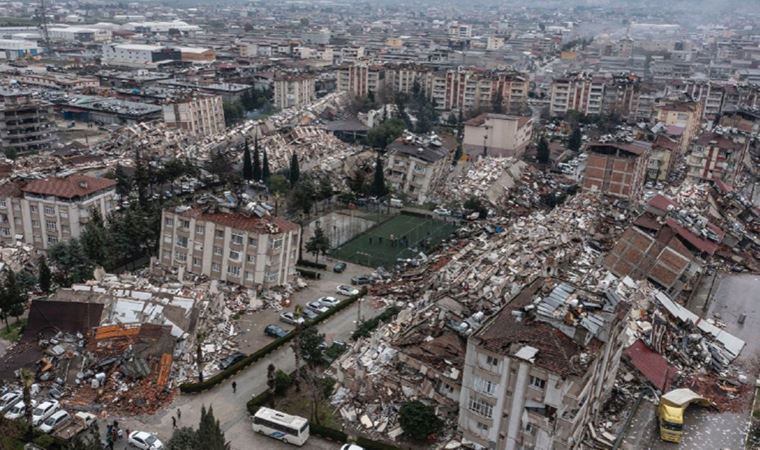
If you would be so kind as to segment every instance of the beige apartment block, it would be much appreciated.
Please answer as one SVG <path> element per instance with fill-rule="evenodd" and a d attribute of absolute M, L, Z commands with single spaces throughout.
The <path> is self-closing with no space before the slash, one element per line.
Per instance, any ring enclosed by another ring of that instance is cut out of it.
<path fill-rule="evenodd" d="M 185 130 L 192 134 L 202 136 L 208 136 L 221 133 L 226 129 L 224 114 L 222 97 L 215 95 L 200 95 L 187 98 L 183 100 L 167 105 L 163 105 L 163 118 L 168 127 Z"/>
<path fill-rule="evenodd" d="M 194 207 L 178 207 L 163 210 L 159 258 L 162 264 L 184 269 L 188 272 L 249 287 L 261 286 L 268 287 L 286 284 L 295 278 L 301 227 L 280 217 L 249 215 L 239 212 L 224 212 Z"/>

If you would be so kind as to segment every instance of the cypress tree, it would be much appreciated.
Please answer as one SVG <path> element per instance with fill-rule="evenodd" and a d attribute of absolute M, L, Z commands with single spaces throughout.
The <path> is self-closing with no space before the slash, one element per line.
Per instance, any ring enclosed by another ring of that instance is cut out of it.
<path fill-rule="evenodd" d="M 254 143 L 253 164 L 253 179 L 256 181 L 260 181 L 262 178 L 262 171 L 260 157 L 260 152 L 258 140 L 257 136 Z"/>
<path fill-rule="evenodd" d="M 253 168 L 251 160 L 251 155 L 249 145 L 247 137 L 244 144 L 243 165 L 243 178 L 250 181 L 250 180 L 254 179 L 254 175 Z"/>
<path fill-rule="evenodd" d="M 384 179 L 383 166 L 380 154 L 377 155 L 377 156 L 373 181 L 371 189 L 372 194 L 377 197 L 382 197 L 389 193 Z"/>
<path fill-rule="evenodd" d="M 293 153 L 291 159 L 290 163 L 289 180 L 291 184 L 291 187 L 296 185 L 296 184 L 300 178 L 300 172 L 298 159 L 295 153 Z"/>
<path fill-rule="evenodd" d="M 269 165 L 268 157 L 265 149 L 263 152 L 262 174 L 262 178 L 265 183 L 268 183 L 271 177 L 271 173 Z"/>

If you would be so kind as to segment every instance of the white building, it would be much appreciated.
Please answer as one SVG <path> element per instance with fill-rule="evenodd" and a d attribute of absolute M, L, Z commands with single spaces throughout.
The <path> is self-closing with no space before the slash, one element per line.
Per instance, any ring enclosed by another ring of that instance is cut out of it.
<path fill-rule="evenodd" d="M 48 28 L 48 31 L 51 41 L 58 42 L 78 42 L 82 43 L 103 42 L 110 42 L 112 38 L 111 30 L 102 28 L 78 27 L 71 26 L 73 27 L 54 27 Z"/>
<path fill-rule="evenodd" d="M 174 209 L 165 209 L 162 214 L 161 244 L 159 258 L 163 265 L 183 268 L 190 273 L 206 275 L 214 279 L 240 284 L 248 287 L 261 286 L 267 287 L 281 285 L 292 281 L 296 275 L 295 267 L 298 256 L 300 229 L 298 225 L 279 217 L 269 216 L 266 212 L 260 216 L 233 212 L 204 211 L 198 208 L 180 207 Z"/>
<path fill-rule="evenodd" d="M 465 122 L 463 148 L 470 155 L 480 155 L 485 151 L 486 155 L 500 157 L 512 156 L 520 158 L 532 139 L 533 121 L 531 117 L 521 116 L 513 116 L 489 113 L 484 113 Z"/>
<path fill-rule="evenodd" d="M 35 57 L 42 53 L 42 49 L 34 42 L 25 40 L 7 39 L 0 39 L 0 58 L 7 60 L 14 60 L 27 57 Z"/>
<path fill-rule="evenodd" d="M 423 204 L 429 200 L 429 195 L 446 174 L 451 162 L 448 156 L 454 148 L 451 142 L 446 146 L 438 137 L 420 136 L 409 133 L 387 146 L 388 161 L 385 167 L 386 179 L 389 185 L 397 192 L 403 193 L 414 203 Z"/>
<path fill-rule="evenodd" d="M 274 107 L 281 109 L 303 106 L 309 104 L 315 97 L 315 79 L 312 75 L 302 74 L 297 74 L 291 75 L 287 74 L 283 74 L 274 77 L 273 86 L 274 84 Z"/>
<path fill-rule="evenodd" d="M 0 240 L 7 245 L 18 241 L 22 241 L 39 249 L 46 249 L 57 243 L 80 237 L 83 227 L 90 218 L 94 208 L 98 209 L 102 217 L 106 219 L 113 209 L 116 183 L 114 180 L 78 175 L 62 178 L 49 178 L 27 182 L 8 182 L 0 186 Z"/>
<path fill-rule="evenodd" d="M 181 58 L 181 51 L 157 45 L 135 44 L 105 44 L 102 50 L 102 64 L 109 65 L 143 68 L 154 68 L 167 61 L 179 61 Z"/>
<path fill-rule="evenodd" d="M 163 118 L 168 127 L 186 130 L 192 134 L 200 136 L 211 136 L 221 133 L 226 129 L 225 124 L 223 106 L 223 102 L 221 96 L 211 95 L 204 95 L 190 98 L 170 104 L 163 105 Z"/>

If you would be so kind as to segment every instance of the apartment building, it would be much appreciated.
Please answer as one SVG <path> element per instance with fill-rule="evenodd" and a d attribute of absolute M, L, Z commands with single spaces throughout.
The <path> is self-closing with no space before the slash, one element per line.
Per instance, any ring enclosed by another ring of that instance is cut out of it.
<path fill-rule="evenodd" d="M 613 75 L 605 84 L 603 93 L 602 110 L 602 114 L 609 116 L 617 116 L 626 119 L 630 119 L 634 111 L 636 98 L 639 92 L 640 80 L 636 75 L 629 74 L 623 75 Z"/>
<path fill-rule="evenodd" d="M 386 180 L 397 192 L 401 192 L 407 195 L 410 201 L 420 204 L 427 202 L 431 191 L 447 172 L 450 162 L 448 156 L 454 148 L 455 143 L 448 141 L 444 144 L 438 137 L 430 136 L 420 136 L 408 133 L 389 145 L 386 150 L 388 161 L 385 167 Z"/>
<path fill-rule="evenodd" d="M 83 27 L 70 27 L 55 27 L 47 28 L 51 41 L 64 42 L 92 43 L 99 42 L 109 42 L 112 38 L 112 31 L 108 29 Z"/>
<path fill-rule="evenodd" d="M 639 141 L 631 142 L 600 142 L 589 144 L 587 148 L 588 156 L 581 186 L 585 190 L 596 191 L 603 194 L 628 200 L 633 200 L 637 198 L 642 188 L 645 179 L 649 156 L 651 151 L 651 143 Z"/>
<path fill-rule="evenodd" d="M 281 109 L 303 106 L 309 104 L 315 97 L 315 77 L 307 74 L 280 74 L 275 76 L 273 81 L 274 89 L 274 107 Z"/>
<path fill-rule="evenodd" d="M 295 267 L 298 256 L 300 229 L 298 225 L 279 217 L 271 216 L 263 210 L 260 214 L 237 212 L 226 212 L 195 207 L 178 207 L 174 209 L 164 209 L 162 213 L 161 241 L 159 255 L 162 264 L 184 269 L 188 272 L 249 287 L 271 287 L 285 284 L 293 280 L 296 274 Z"/>
<path fill-rule="evenodd" d="M 686 157 L 687 173 L 687 179 L 697 183 L 712 180 L 719 180 L 731 185 L 735 182 L 749 148 L 750 140 L 745 134 L 734 134 L 723 131 L 705 131 L 695 141 L 690 152 Z"/>
<path fill-rule="evenodd" d="M 51 117 L 51 106 L 47 103 L 33 98 L 30 92 L 14 90 L 0 90 L 0 150 L 7 155 L 11 153 L 22 154 L 50 150 L 57 139 L 55 129 L 55 125 Z"/>
<path fill-rule="evenodd" d="M 490 110 L 493 106 L 493 100 L 495 96 L 501 95 L 503 109 L 510 112 L 518 110 L 527 103 L 529 87 L 529 80 L 520 73 L 505 71 L 482 71 L 461 67 L 441 72 L 429 72 L 425 78 L 423 87 L 428 98 L 435 101 L 438 109 L 447 111 L 456 110 L 471 111 L 481 108 Z"/>
<path fill-rule="evenodd" d="M 655 104 L 655 119 L 659 122 L 671 127 L 678 127 L 682 129 L 682 136 L 680 148 L 681 155 L 686 152 L 697 134 L 701 125 L 703 105 L 701 102 L 676 100 L 665 99 Z"/>
<path fill-rule="evenodd" d="M 340 49 L 340 55 L 341 63 L 354 63 L 365 57 L 365 48 L 360 46 L 352 46 L 350 47 L 344 47 Z"/>
<path fill-rule="evenodd" d="M 652 143 L 652 147 L 649 159 L 647 165 L 647 179 L 653 181 L 666 181 L 673 167 L 679 148 L 679 141 L 664 134 L 659 134 Z"/>
<path fill-rule="evenodd" d="M 583 73 L 578 73 L 555 79 L 552 81 L 550 93 L 550 114 L 553 116 L 564 116 L 570 111 L 577 111 L 586 115 L 598 115 L 602 113 L 602 105 L 604 96 L 605 84 L 605 79 L 598 76 L 593 76 Z"/>
<path fill-rule="evenodd" d="M 39 249 L 47 249 L 57 243 L 80 237 L 84 225 L 90 219 L 93 209 L 97 209 L 104 218 L 110 214 L 114 207 L 116 182 L 112 180 L 81 175 L 73 175 L 65 178 L 48 178 L 26 182 L 8 182 L 0 186 L 0 241 L 7 245 L 18 241 L 22 241 Z"/>
<path fill-rule="evenodd" d="M 210 136 L 218 134 L 222 132 L 226 129 L 223 106 L 223 102 L 221 96 L 211 95 L 196 95 L 170 104 L 162 105 L 163 119 L 168 127 L 185 130 L 192 134 L 199 136 Z"/>
<path fill-rule="evenodd" d="M 47 72 L 43 73 L 22 73 L 13 76 L 21 84 L 33 86 L 40 86 L 69 91 L 80 90 L 88 88 L 99 88 L 99 80 L 95 77 L 56 73 L 54 72 Z"/>
<path fill-rule="evenodd" d="M 612 291 L 593 292 L 555 278 L 537 278 L 522 290 L 468 339 L 460 398 L 458 426 L 465 438 L 485 448 L 513 450 L 521 449 L 554 450 L 580 449 L 588 426 L 596 419 L 613 387 L 625 341 L 625 319 L 630 309 L 629 304 Z"/>
<path fill-rule="evenodd" d="M 38 46 L 36 42 L 32 41 L 15 39 L 0 39 L 0 59 L 8 60 L 10 61 L 30 57 L 35 57 L 39 55 L 43 52 L 42 48 Z"/>
<path fill-rule="evenodd" d="M 198 64 L 210 64 L 216 61 L 216 55 L 213 49 L 198 47 L 179 47 L 175 48 L 180 52 L 180 61 Z"/>
<path fill-rule="evenodd" d="M 356 63 L 339 67 L 336 74 L 336 82 L 337 90 L 348 92 L 352 95 L 359 97 L 365 97 L 370 91 L 376 93 L 384 87 L 385 72 L 381 66 L 371 65 L 364 63 Z"/>
<path fill-rule="evenodd" d="M 521 116 L 513 116 L 489 113 L 484 113 L 464 123 L 463 149 L 469 154 L 474 155 L 484 154 L 488 156 L 503 157 L 511 156 L 521 158 L 525 150 L 532 140 L 533 132 L 533 121 L 531 117 Z"/>

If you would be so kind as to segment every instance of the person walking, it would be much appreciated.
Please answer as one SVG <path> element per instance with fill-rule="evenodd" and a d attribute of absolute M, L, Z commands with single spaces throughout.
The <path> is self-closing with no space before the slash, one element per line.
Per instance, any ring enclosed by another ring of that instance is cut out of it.
<path fill-rule="evenodd" d="M 172 424 L 173 428 L 176 428 L 177 426 L 177 421 L 175 417 L 173 415 L 172 417 Z"/>
<path fill-rule="evenodd" d="M 180 408 L 177 408 L 177 420 L 181 420 L 181 412 Z"/>
<path fill-rule="evenodd" d="M 236 393 L 236 389 L 237 385 L 236 381 L 232 381 L 232 387 L 233 393 Z"/>

